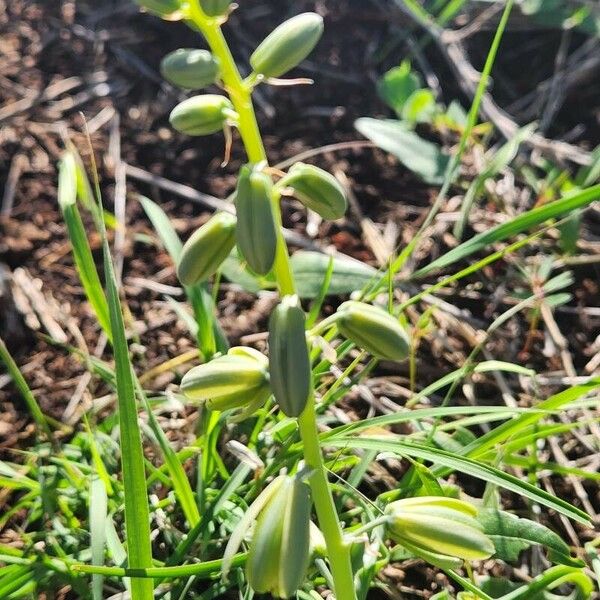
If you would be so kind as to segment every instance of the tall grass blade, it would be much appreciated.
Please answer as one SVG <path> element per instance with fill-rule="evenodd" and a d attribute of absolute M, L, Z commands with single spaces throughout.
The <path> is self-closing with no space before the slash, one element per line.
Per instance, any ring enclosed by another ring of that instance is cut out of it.
<path fill-rule="evenodd" d="M 429 461 L 433 463 L 445 466 L 504 488 L 554 510 L 574 520 L 586 525 L 590 524 L 590 517 L 584 512 L 569 503 L 546 492 L 525 481 L 519 479 L 491 466 L 454 453 L 418 444 L 379 438 L 353 438 L 338 439 L 328 442 L 333 445 L 354 448 L 375 449 L 381 452 L 389 452 Z"/>
<path fill-rule="evenodd" d="M 45 416 L 42 411 L 36 399 L 7 348 L 1 337 L 0 339 L 0 359 L 6 366 L 9 374 L 21 394 L 32 417 L 37 427 L 48 439 L 53 438 Z"/>
<path fill-rule="evenodd" d="M 127 542 L 128 566 L 133 569 L 152 567 L 152 554 L 150 532 L 150 520 L 146 484 L 143 450 L 139 425 L 132 367 L 130 360 L 121 306 L 115 273 L 103 219 L 100 220 L 100 232 L 102 240 L 104 267 L 115 363 L 116 383 L 119 414 L 121 453 L 125 499 L 125 526 Z M 151 600 L 153 596 L 153 584 L 148 580 L 133 578 L 131 582 L 131 600 Z M 96 181 L 97 199 L 102 213 L 99 186 Z"/>
<path fill-rule="evenodd" d="M 551 203 L 534 208 L 510 220 L 477 235 L 456 247 L 413 274 L 413 278 L 418 278 L 457 262 L 483 249 L 487 246 L 517 235 L 551 219 L 563 216 L 572 211 L 586 206 L 600 199 L 600 184 L 570 195 Z"/>
<path fill-rule="evenodd" d="M 111 339 L 110 319 L 107 302 L 102 285 L 100 281 L 86 233 L 77 204 L 78 183 L 76 158 L 72 152 L 68 151 L 63 156 L 59 164 L 58 200 L 65 222 L 72 247 L 75 265 L 86 296 L 91 305 L 104 332 Z"/>

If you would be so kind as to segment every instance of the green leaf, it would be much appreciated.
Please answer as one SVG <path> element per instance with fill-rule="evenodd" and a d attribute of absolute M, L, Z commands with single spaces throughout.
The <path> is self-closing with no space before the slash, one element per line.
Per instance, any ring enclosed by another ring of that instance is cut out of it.
<path fill-rule="evenodd" d="M 534 544 L 539 544 L 548 549 L 550 558 L 555 562 L 573 567 L 582 567 L 585 563 L 579 559 L 575 559 L 570 556 L 570 549 L 561 537 L 543 525 L 527 519 L 521 518 L 507 512 L 494 509 L 481 509 L 478 514 L 478 519 L 482 525 L 486 534 L 493 540 L 496 550 L 495 557 L 510 562 L 516 562 L 521 552 Z"/>
<path fill-rule="evenodd" d="M 421 87 L 421 81 L 419 75 L 412 71 L 410 62 L 405 60 L 397 67 L 395 67 L 386 72 L 382 78 L 378 81 L 377 90 L 379 96 L 385 102 L 400 116 L 405 103 L 411 95 Z"/>
<path fill-rule="evenodd" d="M 424 140 L 400 121 L 392 120 L 384 120 L 364 117 L 358 119 L 355 123 L 356 129 L 379 147 L 397 157 L 404 166 L 419 176 L 427 183 L 434 185 L 441 185 L 444 180 L 444 176 L 450 160 L 448 155 L 444 154 L 437 144 Z"/>
<path fill-rule="evenodd" d="M 77 272 L 87 298 L 95 313 L 100 325 L 110 340 L 112 336 L 107 302 L 93 257 L 87 236 L 77 204 L 78 186 L 78 173 L 77 158 L 74 153 L 68 151 L 62 156 L 59 167 L 58 200 L 65 222 L 72 247 L 73 255 Z"/>
<path fill-rule="evenodd" d="M 394 440 L 387 438 L 370 438 L 342 437 L 327 441 L 327 443 L 335 446 L 371 449 L 377 449 L 381 452 L 389 452 L 421 459 L 457 470 L 469 475 L 497 485 L 552 509 L 578 522 L 589 525 L 590 520 L 587 514 L 569 503 L 546 492 L 527 482 L 499 470 L 494 467 L 460 455 L 423 445 Z"/>
<path fill-rule="evenodd" d="M 125 498 L 125 523 L 128 566 L 134 569 L 152 567 L 152 558 L 149 511 L 143 451 L 134 385 L 133 369 L 130 359 L 117 282 L 103 219 L 100 224 L 104 262 L 104 268 L 114 352 L 119 421 L 122 469 Z M 146 600 L 153 597 L 153 582 L 143 579 L 133 578 L 131 584 L 131 600 Z M 96 180 L 97 200 L 101 210 L 101 199 Z"/>
<path fill-rule="evenodd" d="M 431 90 L 427 89 L 421 89 L 414 92 L 407 100 L 402 111 L 402 118 L 410 123 L 426 123 L 431 121 L 435 114 L 437 108 L 435 100 L 435 96 Z"/>
<path fill-rule="evenodd" d="M 331 259 L 329 255 L 310 251 L 298 251 L 291 258 L 291 264 L 297 288 L 298 295 L 302 298 L 318 298 L 323 288 L 323 281 L 327 276 Z M 333 269 L 327 290 L 327 294 L 334 295 L 347 294 L 360 289 L 372 281 L 377 275 L 377 270 L 372 267 L 354 259 L 343 257 L 333 256 Z"/>

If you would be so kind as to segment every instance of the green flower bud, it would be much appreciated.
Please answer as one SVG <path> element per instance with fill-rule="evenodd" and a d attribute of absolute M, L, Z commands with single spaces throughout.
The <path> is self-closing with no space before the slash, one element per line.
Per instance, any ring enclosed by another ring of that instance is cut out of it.
<path fill-rule="evenodd" d="M 307 207 L 326 219 L 339 219 L 344 215 L 347 207 L 346 195 L 341 185 L 334 176 L 320 168 L 300 162 L 295 164 L 289 171 L 287 175 L 279 181 L 278 186 L 292 188 L 295 196 Z"/>
<path fill-rule="evenodd" d="M 409 339 L 405 330 L 392 315 L 377 307 L 362 302 L 352 301 L 346 301 L 338 309 L 336 315 L 336 323 L 341 334 L 369 353 L 378 358 L 399 361 L 405 359 L 409 352 Z"/>
<path fill-rule="evenodd" d="M 294 295 L 284 297 L 271 315 L 269 326 L 269 368 L 271 388 L 281 410 L 289 417 L 297 417 L 304 411 L 312 386 L 312 380 L 310 360 L 305 333 L 305 315 L 300 305 L 298 297 Z"/>
<path fill-rule="evenodd" d="M 308 485 L 298 477 L 282 476 L 280 483 L 258 515 L 246 563 L 246 574 L 248 582 L 256 593 L 268 593 L 279 598 L 289 598 L 298 590 L 305 578 L 309 560 L 309 540 L 311 503 Z"/>
<path fill-rule="evenodd" d="M 274 263 L 277 243 L 277 230 L 271 204 L 272 188 L 271 178 L 265 173 L 253 170 L 245 165 L 240 172 L 235 200 L 237 215 L 237 245 L 242 255 L 252 270 L 261 275 L 266 275 L 271 269 Z"/>
<path fill-rule="evenodd" d="M 141 7 L 156 15 L 163 17 L 167 16 L 179 10 L 180 6 L 179 0 L 134 0 Z"/>
<path fill-rule="evenodd" d="M 323 32 L 323 18 L 315 13 L 303 13 L 292 18 L 279 25 L 258 47 L 250 57 L 250 63 L 255 73 L 260 74 L 267 78 L 278 77 L 295 67 L 309 55 L 319 40 Z"/>
<path fill-rule="evenodd" d="M 404 499 L 393 502 L 388 505 L 385 512 L 389 516 L 388 531 L 391 538 L 408 550 L 437 566 L 445 568 L 455 568 L 461 564 L 463 560 L 483 560 L 495 553 L 494 543 L 483 532 L 482 526 L 476 519 L 477 509 L 469 503 L 453 498 L 426 496 Z"/>
<path fill-rule="evenodd" d="M 230 214 L 223 212 L 216 214 L 197 230 L 185 243 L 177 267 L 177 275 L 183 285 L 190 286 L 207 279 L 216 272 L 231 251 L 235 244 L 236 217 Z"/>
<path fill-rule="evenodd" d="M 268 385 L 267 359 L 259 353 L 255 355 L 242 352 L 232 347 L 227 355 L 221 356 L 207 363 L 194 367 L 182 377 L 181 388 L 185 396 L 193 400 L 205 401 L 210 408 L 222 410 L 244 405 L 255 399 L 255 393 Z"/>
<path fill-rule="evenodd" d="M 209 51 L 201 49 L 189 49 L 181 48 L 172 52 L 165 56 L 161 62 L 160 70 L 164 78 L 171 83 L 183 89 L 199 89 L 212 84 L 217 80 L 220 71 L 218 62 Z"/>
<path fill-rule="evenodd" d="M 201 0 L 200 3 L 202 9 L 205 14 L 211 17 L 217 17 L 226 14 L 232 1 L 228 0 Z"/>
<path fill-rule="evenodd" d="M 192 97 L 183 101 L 172 110 L 169 119 L 172 126 L 179 132 L 194 136 L 208 135 L 222 130 L 228 117 L 227 113 L 234 110 L 230 100 L 224 96 L 212 94 L 205 94 Z"/>

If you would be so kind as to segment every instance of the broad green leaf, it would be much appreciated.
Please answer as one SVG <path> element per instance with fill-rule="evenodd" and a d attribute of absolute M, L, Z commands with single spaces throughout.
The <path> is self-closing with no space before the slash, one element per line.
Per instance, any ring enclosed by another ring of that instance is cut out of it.
<path fill-rule="evenodd" d="M 534 544 L 539 544 L 548 549 L 551 560 L 558 563 L 574 567 L 584 567 L 583 561 L 571 557 L 569 547 L 558 534 L 541 524 L 527 519 L 521 518 L 507 512 L 494 509 L 481 509 L 478 514 L 478 520 L 482 524 L 484 531 L 492 540 L 496 548 L 495 557 L 510 562 L 516 562 L 521 552 Z"/>
<path fill-rule="evenodd" d="M 330 267 L 330 256 L 318 252 L 306 251 L 297 251 L 291 258 L 291 264 L 297 288 L 298 295 L 302 298 L 318 298 L 323 288 L 323 283 Z M 327 293 L 331 295 L 338 295 L 347 294 L 360 289 L 373 280 L 377 275 L 377 270 L 366 264 L 348 257 L 333 256 L 333 269 L 327 289 Z"/>
<path fill-rule="evenodd" d="M 427 183 L 440 186 L 443 182 L 449 161 L 449 156 L 443 153 L 440 147 L 436 144 L 423 139 L 401 122 L 394 120 L 382 120 L 366 117 L 357 119 L 355 126 L 358 131 L 381 148 L 397 157 L 402 164 L 421 178 Z"/>

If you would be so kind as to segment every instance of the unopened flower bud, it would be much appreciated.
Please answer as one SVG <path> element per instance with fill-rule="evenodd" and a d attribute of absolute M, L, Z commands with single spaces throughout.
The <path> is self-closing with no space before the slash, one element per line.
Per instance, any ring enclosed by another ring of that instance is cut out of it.
<path fill-rule="evenodd" d="M 267 78 L 275 78 L 280 76 L 295 67 L 307 57 L 317 44 L 323 32 L 323 18 L 315 13 L 303 13 L 292 18 L 279 25 L 258 47 L 250 57 L 250 63 L 255 73 L 260 74 Z"/>
<path fill-rule="evenodd" d="M 305 315 L 299 303 L 298 296 L 284 296 L 271 315 L 269 326 L 269 367 L 271 388 L 282 412 L 290 417 L 297 417 L 304 411 L 312 386 L 312 379 L 310 361 L 305 332 Z"/>
<path fill-rule="evenodd" d="M 255 400 L 259 392 L 268 389 L 268 361 L 262 354 L 243 352 L 236 348 L 231 348 L 227 355 L 221 356 L 207 363 L 194 367 L 183 376 L 181 384 L 181 388 L 185 396 L 192 400 L 204 401 L 209 408 L 217 410 L 224 410 L 249 404 Z"/>
<path fill-rule="evenodd" d="M 199 89 L 212 84 L 216 81 L 219 75 L 219 65 L 217 61 L 209 51 L 202 49 L 191 49 L 181 48 L 166 55 L 161 62 L 160 70 L 164 78 L 171 83 L 183 89 Z"/>
<path fill-rule="evenodd" d="M 347 207 L 346 195 L 341 185 L 334 176 L 320 168 L 300 162 L 293 165 L 286 176 L 279 181 L 279 186 L 292 188 L 294 194 L 305 206 L 318 214 L 325 219 L 339 219 L 344 215 Z"/>
<path fill-rule="evenodd" d="M 366 303 L 354 301 L 348 301 L 341 304 L 336 313 L 336 323 L 341 334 L 353 342 L 360 348 L 378 358 L 399 361 L 408 357 L 410 343 L 408 336 L 404 329 L 394 317 L 382 309 Z"/>
<path fill-rule="evenodd" d="M 162 17 L 166 17 L 180 9 L 180 4 L 179 0 L 134 0 L 138 5 L 152 13 Z"/>
<path fill-rule="evenodd" d="M 214 17 L 221 16 L 227 13 L 232 0 L 201 0 L 200 4 L 203 11 L 207 16 Z"/>
<path fill-rule="evenodd" d="M 455 568 L 461 564 L 463 560 L 482 560 L 491 556 L 496 550 L 490 538 L 484 534 L 481 524 L 476 520 L 477 510 L 474 506 L 466 502 L 452 498 L 429 496 L 410 498 L 396 501 L 389 504 L 385 512 L 389 516 L 388 531 L 391 538 L 411 552 L 437 566 L 448 568 Z"/>
<path fill-rule="evenodd" d="M 266 275 L 271 269 L 274 264 L 277 244 L 277 230 L 271 203 L 272 189 L 272 179 L 265 173 L 254 170 L 245 165 L 241 170 L 236 191 L 235 202 L 237 217 L 237 245 L 242 255 L 252 270 L 261 275 Z"/>
<path fill-rule="evenodd" d="M 172 126 L 179 132 L 193 136 L 209 135 L 222 130 L 233 107 L 229 99 L 224 96 L 213 94 L 205 94 L 192 97 L 183 101 L 172 110 L 169 119 Z"/>
<path fill-rule="evenodd" d="M 236 217 L 230 214 L 223 212 L 216 214 L 197 230 L 185 243 L 177 267 L 177 274 L 180 281 L 185 285 L 192 285 L 205 280 L 215 273 L 228 256 L 235 244 Z"/>
<path fill-rule="evenodd" d="M 249 550 L 246 566 L 247 580 L 254 591 L 260 594 L 267 593 L 279 598 L 289 598 L 298 590 L 305 578 L 309 560 L 309 542 L 311 502 L 309 488 L 299 477 L 281 476 L 281 482 L 258 516 Z"/>

